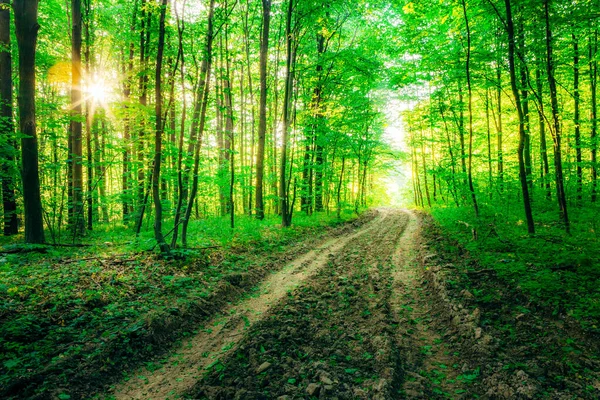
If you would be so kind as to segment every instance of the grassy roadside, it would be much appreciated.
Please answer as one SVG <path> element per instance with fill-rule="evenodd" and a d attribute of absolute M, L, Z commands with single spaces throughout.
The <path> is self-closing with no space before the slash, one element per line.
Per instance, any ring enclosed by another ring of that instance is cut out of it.
<path fill-rule="evenodd" d="M 491 269 L 502 279 L 520 290 L 534 303 L 540 306 L 554 318 L 569 317 L 577 321 L 586 332 L 600 334 L 600 242 L 596 227 L 597 221 L 594 215 L 587 215 L 574 209 L 573 219 L 580 221 L 572 226 L 572 235 L 568 235 L 555 223 L 557 216 L 552 212 L 542 214 L 537 221 L 538 232 L 534 235 L 528 236 L 520 215 L 502 214 L 489 209 L 483 211 L 481 219 L 476 222 L 470 209 L 447 209 L 439 208 L 432 211 L 433 217 L 440 225 L 444 233 L 454 240 L 472 256 L 483 269 Z M 494 293 L 474 293 L 476 298 L 491 302 L 495 301 Z M 444 250 L 455 255 L 460 249 L 450 246 Z M 476 229 L 477 240 L 473 236 L 473 229 Z"/>
<path fill-rule="evenodd" d="M 193 323 L 216 311 L 246 286 L 252 284 L 275 266 L 268 263 L 285 259 L 287 253 L 298 247 L 301 251 L 303 239 L 313 240 L 324 235 L 334 227 L 354 218 L 349 213 L 340 221 L 331 216 L 296 217 L 292 229 L 281 229 L 276 218 L 259 221 L 249 218 L 239 218 L 236 230 L 232 233 L 225 219 L 202 220 L 190 229 L 190 247 L 198 248 L 218 246 L 208 250 L 190 251 L 185 260 L 161 261 L 152 253 L 139 251 L 151 248 L 153 244 L 151 237 L 142 235 L 137 241 L 119 242 L 119 238 L 133 237 L 129 231 L 94 232 L 88 239 L 93 246 L 79 249 L 53 248 L 46 253 L 8 254 L 0 258 L 0 398 L 79 398 L 100 388 L 104 383 L 145 358 L 164 351 L 164 346 L 190 333 Z"/>
<path fill-rule="evenodd" d="M 598 307 L 599 292 L 598 241 L 593 228 L 584 223 L 578 224 L 578 230 L 567 236 L 556 226 L 552 225 L 555 214 L 539 220 L 539 233 L 528 236 L 518 217 L 485 211 L 478 221 L 470 217 L 471 209 L 437 209 L 432 212 L 435 220 L 424 223 L 425 250 L 423 255 L 426 279 L 436 288 L 433 292 L 447 321 L 449 342 L 457 343 L 464 363 L 463 369 L 476 371 L 469 393 L 474 397 L 507 399 L 514 398 L 569 398 L 596 399 L 600 392 L 600 353 L 598 330 L 600 314 Z"/>

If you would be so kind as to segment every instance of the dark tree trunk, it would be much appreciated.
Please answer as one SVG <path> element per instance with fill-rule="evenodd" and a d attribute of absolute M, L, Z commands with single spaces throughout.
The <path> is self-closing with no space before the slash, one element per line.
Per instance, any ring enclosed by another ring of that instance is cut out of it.
<path fill-rule="evenodd" d="M 524 154 L 526 142 L 526 123 L 522 105 L 521 95 L 517 86 L 517 80 L 515 64 L 515 35 L 510 0 L 505 0 L 507 29 L 508 38 L 509 66 L 512 92 L 515 99 L 519 122 L 519 145 L 518 150 L 519 174 L 528 229 L 529 234 L 535 233 L 535 229 L 531 206 L 529 187 L 527 180 L 527 175 Z"/>
<path fill-rule="evenodd" d="M 0 0 L 0 129 L 1 135 L 5 137 L 3 147 L 0 153 L 0 177 L 2 181 L 3 223 L 3 231 L 5 236 L 10 236 L 18 233 L 17 206 L 15 196 L 15 187 L 16 171 L 14 167 L 16 148 L 14 123 L 13 118 L 13 95 L 11 43 L 10 36 L 10 0 Z"/>
<path fill-rule="evenodd" d="M 550 19 L 549 0 L 544 0 L 545 20 L 546 26 L 547 76 L 549 84 L 552 111 L 554 126 L 553 132 L 554 150 L 554 160 L 557 196 L 560 213 L 560 218 L 564 225 L 565 229 L 569 234 L 570 228 L 564 183 L 561 148 L 561 123 L 560 121 L 556 82 L 554 72 L 555 67 L 554 64 L 552 44 L 553 40 Z"/>
<path fill-rule="evenodd" d="M 575 141 L 576 153 L 577 190 L 577 198 L 578 202 L 581 202 L 583 198 L 583 180 L 582 157 L 582 148 L 580 122 L 580 86 L 579 82 L 580 78 L 579 58 L 579 48 L 578 39 L 574 33 L 573 36 L 573 50 L 574 52 L 573 65 L 574 87 L 573 85 L 574 108 Z"/>
<path fill-rule="evenodd" d="M 260 49 L 260 90 L 258 143 L 256 173 L 256 218 L 261 220 L 265 217 L 264 210 L 263 188 L 264 170 L 265 142 L 267 119 L 266 111 L 267 101 L 267 67 L 269 35 L 271 0 L 262 0 L 263 12 L 263 24 Z"/>
<path fill-rule="evenodd" d="M 157 52 L 155 82 L 155 117 L 156 121 L 155 132 L 155 141 L 154 166 L 152 177 L 152 191 L 155 213 L 154 230 L 155 238 L 162 254 L 168 254 L 170 250 L 169 246 L 166 242 L 162 232 L 162 204 L 160 194 L 160 181 L 162 157 L 162 136 L 164 132 L 164 127 L 162 119 L 162 70 L 165 36 L 165 22 L 167 3 L 168 0 L 162 0 L 160 15 L 158 43 Z"/>
<path fill-rule="evenodd" d="M 281 213 L 282 217 L 282 226 L 287 227 L 291 225 L 291 210 L 289 208 L 289 194 L 286 180 L 287 172 L 287 162 L 289 139 L 290 117 L 290 104 L 294 79 L 293 64 L 294 57 L 292 44 L 294 40 L 292 29 L 292 20 L 294 9 L 294 0 L 289 0 L 286 23 L 286 71 L 285 88 L 283 108 L 283 132 L 281 156 L 280 179 L 279 192 Z"/>
<path fill-rule="evenodd" d="M 551 190 L 549 166 L 546 135 L 546 127 L 543 100 L 543 86 L 540 68 L 536 68 L 536 81 L 539 103 L 538 112 L 540 139 L 540 150 L 542 162 L 541 175 L 542 186 L 544 187 L 547 199 L 551 199 Z"/>
<path fill-rule="evenodd" d="M 38 148 L 36 128 L 35 89 L 35 62 L 37 38 L 39 27 L 37 20 L 38 0 L 14 0 L 13 5 L 15 20 L 17 42 L 19 51 L 19 93 L 18 100 L 20 120 L 19 124 L 21 135 L 23 195 L 25 219 L 25 242 L 30 243 L 45 243 L 45 238 L 44 234 L 40 186 L 38 160 Z"/>
<path fill-rule="evenodd" d="M 200 152 L 205 125 L 210 83 L 210 77 L 212 66 L 212 52 L 214 36 L 214 16 L 215 0 L 210 0 L 206 41 L 200 75 L 200 81 L 198 85 L 196 96 L 197 96 L 191 127 L 191 138 L 188 150 L 188 154 L 193 151 L 194 155 L 194 164 L 191 189 L 187 203 L 184 218 L 182 224 L 182 246 L 187 247 L 187 229 L 195 203 L 198 187 L 198 179 L 200 159 Z"/>
<path fill-rule="evenodd" d="M 475 191 L 472 174 L 473 144 L 473 124 L 472 95 L 472 87 L 470 67 L 471 55 L 471 35 L 466 6 L 466 0 L 462 0 L 463 11 L 465 20 L 467 35 L 467 53 L 465 66 L 468 91 L 468 102 L 469 124 L 469 135 L 468 158 L 467 178 L 472 201 L 476 217 L 479 217 L 479 208 Z"/>
<path fill-rule="evenodd" d="M 589 70 L 590 80 L 591 102 L 591 132 L 590 136 L 591 140 L 591 168 L 592 190 L 592 194 L 591 198 L 592 202 L 596 202 L 597 198 L 597 128 L 598 124 L 597 107 L 597 67 L 598 63 L 595 58 L 598 52 L 598 30 L 595 30 L 589 41 Z"/>
<path fill-rule="evenodd" d="M 85 229 L 83 209 L 83 160 L 82 137 L 82 95 L 81 86 L 82 80 L 81 76 L 82 72 L 81 58 L 82 38 L 82 23 L 81 0 L 72 0 L 72 76 L 71 99 L 71 120 L 70 124 L 71 146 L 71 162 L 73 182 L 72 205 L 72 224 L 73 236 L 75 237 L 83 234 Z"/>

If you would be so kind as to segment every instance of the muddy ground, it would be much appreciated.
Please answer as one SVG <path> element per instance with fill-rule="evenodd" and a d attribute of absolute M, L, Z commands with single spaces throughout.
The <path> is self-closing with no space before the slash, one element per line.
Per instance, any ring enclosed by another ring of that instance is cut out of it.
<path fill-rule="evenodd" d="M 439 253 L 444 239 L 427 218 L 408 211 L 382 208 L 375 219 L 341 236 L 331 239 L 290 261 L 263 280 L 260 285 L 201 326 L 195 336 L 188 339 L 168 357 L 160 360 L 160 368 L 142 368 L 132 372 L 103 397 L 115 399 L 353 399 L 518 398 L 595 399 L 600 395 L 597 341 L 577 333 L 569 323 L 556 324 L 540 310 L 523 316 L 512 315 L 513 308 L 527 299 L 508 294 L 512 291 L 488 272 L 461 273 L 461 259 L 450 260 Z M 462 285 L 447 284 L 471 276 L 477 285 L 489 285 L 506 294 L 505 304 L 481 305 Z M 545 351 L 548 346 L 562 346 L 564 335 L 574 337 L 564 355 Z M 494 318 L 502 319 L 503 326 L 514 324 L 514 335 L 495 328 Z M 584 365 L 583 369 L 574 371 L 572 365 Z"/>

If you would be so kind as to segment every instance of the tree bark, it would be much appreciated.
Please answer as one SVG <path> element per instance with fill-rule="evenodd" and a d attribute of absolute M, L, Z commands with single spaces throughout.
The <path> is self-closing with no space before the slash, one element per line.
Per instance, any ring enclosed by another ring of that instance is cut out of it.
<path fill-rule="evenodd" d="M 465 66 L 468 91 L 468 102 L 469 124 L 469 135 L 468 158 L 468 165 L 467 176 L 470 193 L 476 217 L 479 217 L 479 208 L 473 182 L 472 171 L 473 147 L 473 123 L 472 94 L 472 87 L 470 66 L 471 56 L 471 35 L 466 5 L 466 0 L 462 0 L 463 12 L 465 20 L 467 35 L 467 53 Z"/>
<path fill-rule="evenodd" d="M 291 211 L 289 208 L 289 196 L 286 179 L 287 175 L 287 162 L 289 139 L 290 117 L 290 103 L 294 78 L 293 63 L 294 56 L 292 46 L 294 39 L 292 31 L 292 21 L 294 9 L 294 0 L 289 0 L 287 13 L 286 26 L 286 69 L 285 88 L 283 108 L 283 133 L 281 155 L 279 195 L 281 204 L 282 226 L 287 227 L 291 225 Z"/>
<path fill-rule="evenodd" d="M 0 0 L 0 132 L 5 138 L 3 148 L 0 154 L 0 177 L 2 181 L 3 225 L 3 231 L 5 236 L 13 235 L 18 233 L 17 205 L 15 195 L 15 188 L 16 170 L 14 166 L 16 152 L 15 131 L 13 116 L 13 95 L 11 42 L 10 35 L 10 0 Z"/>
<path fill-rule="evenodd" d="M 509 68 L 512 92 L 515 99 L 519 122 L 519 145 L 518 149 L 519 175 L 528 230 L 530 234 L 535 233 L 535 229 L 531 206 L 529 187 L 527 180 L 527 175 L 524 154 L 526 142 L 526 123 L 522 105 L 521 95 L 518 88 L 515 64 L 515 39 L 514 24 L 513 20 L 510 0 L 505 0 L 508 41 L 509 63 Z"/>
<path fill-rule="evenodd" d="M 25 243 L 45 243 L 43 224 L 38 159 L 38 146 L 36 128 L 35 88 L 35 62 L 37 38 L 39 27 L 37 20 L 38 6 L 38 0 L 14 0 L 13 5 L 15 20 L 17 43 L 19 51 L 19 93 L 18 100 L 20 120 L 19 125 L 22 136 L 21 142 L 22 158 L 22 165 L 23 195 L 25 219 Z"/>
<path fill-rule="evenodd" d="M 553 39 L 550 20 L 549 0 L 544 0 L 544 5 L 546 29 L 546 45 L 547 57 L 546 61 L 547 71 L 547 77 L 549 84 L 552 111 L 554 127 L 553 131 L 555 176 L 560 218 L 564 225 L 566 232 L 570 233 L 570 226 L 564 183 L 561 148 L 561 125 L 559 115 L 559 108 L 558 103 L 556 82 L 554 74 L 555 69 L 552 49 Z"/>
<path fill-rule="evenodd" d="M 81 53 L 82 43 L 82 23 L 81 0 L 72 0 L 71 4 L 72 8 L 72 73 L 70 125 L 71 145 L 71 163 L 73 180 L 72 195 L 72 226 L 73 236 L 76 237 L 83 234 L 85 229 L 83 209 L 83 166 L 82 131 L 82 93 L 81 89 L 82 77 Z"/>
<path fill-rule="evenodd" d="M 260 100 L 258 142 L 256 173 L 256 218 L 260 220 L 264 219 L 265 213 L 264 206 L 263 191 L 265 144 L 265 140 L 267 124 L 266 118 L 267 94 L 267 65 L 268 57 L 269 35 L 271 0 L 262 0 L 263 12 L 263 24 L 260 49 Z"/>
<path fill-rule="evenodd" d="M 590 80 L 591 102 L 591 131 L 590 135 L 591 143 L 591 168 L 592 190 L 591 201 L 596 203 L 597 197 L 597 129 L 598 125 L 597 104 L 597 67 L 598 63 L 595 58 L 598 52 L 598 30 L 596 29 L 589 41 L 589 70 Z"/>
<path fill-rule="evenodd" d="M 169 246 L 166 242 L 162 232 L 162 205 L 160 193 L 160 180 L 162 157 L 162 136 L 164 132 L 164 128 L 162 120 L 162 70 L 165 36 L 165 22 L 167 3 L 168 0 L 162 0 L 160 14 L 159 31 L 157 53 L 155 77 L 155 117 L 156 121 L 155 130 L 155 142 L 154 167 L 152 177 L 152 191 L 155 211 L 154 230 L 155 238 L 162 254 L 168 254 L 170 250 Z"/>

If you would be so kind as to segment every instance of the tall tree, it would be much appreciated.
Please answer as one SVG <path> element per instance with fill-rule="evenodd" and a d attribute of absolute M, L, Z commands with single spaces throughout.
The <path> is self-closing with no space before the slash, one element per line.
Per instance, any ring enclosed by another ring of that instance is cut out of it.
<path fill-rule="evenodd" d="M 13 6 L 15 21 L 15 29 L 19 54 L 19 94 L 18 98 L 19 112 L 19 126 L 22 137 L 21 141 L 22 163 L 23 196 L 25 220 L 25 242 L 30 243 L 45 243 L 43 224 L 38 158 L 38 145 L 36 127 L 36 117 L 35 90 L 36 82 L 35 75 L 36 49 L 39 26 L 37 19 L 39 0 L 13 0 Z"/>
<path fill-rule="evenodd" d="M 0 178 L 2 182 L 3 224 L 4 236 L 18 234 L 17 206 L 15 195 L 15 188 L 14 167 L 16 147 L 13 114 L 13 95 L 11 42 L 10 35 L 10 0 L 0 0 L 0 127 L 2 146 L 0 157 Z"/>
<path fill-rule="evenodd" d="M 71 37 L 72 43 L 72 64 L 71 107 L 70 136 L 71 146 L 70 163 L 72 170 L 72 203 L 70 206 L 72 210 L 72 227 L 74 236 L 83 234 L 85 230 L 83 208 L 83 167 L 82 126 L 82 67 L 81 60 L 82 38 L 82 19 L 81 0 L 72 0 L 71 4 L 72 10 L 72 33 Z"/>
<path fill-rule="evenodd" d="M 508 37 L 508 55 L 511 86 L 516 105 L 519 123 L 519 143 L 518 147 L 519 177 L 523 197 L 523 201 L 527 222 L 528 232 L 532 234 L 535 233 L 535 227 L 533 217 L 526 167 L 525 157 L 526 135 L 526 123 L 521 96 L 517 83 L 517 79 L 515 62 L 516 42 L 515 32 L 511 4 L 511 0 L 505 0 L 506 16 L 506 26 Z"/>
<path fill-rule="evenodd" d="M 157 54 L 155 76 L 155 142 L 154 163 L 152 181 L 152 192 L 155 212 L 154 229 L 155 238 L 163 254 L 169 253 L 170 247 L 166 242 L 162 230 L 162 217 L 163 211 L 160 193 L 160 180 L 162 160 L 162 138 L 164 131 L 164 127 L 162 119 L 162 105 L 163 101 L 162 97 L 162 72 L 163 58 L 165 43 L 165 23 L 167 4 L 167 0 L 162 0 L 160 14 Z"/>
<path fill-rule="evenodd" d="M 564 181 L 562 159 L 562 145 L 560 113 L 559 109 L 557 89 L 555 74 L 555 62 L 553 54 L 553 37 L 550 18 L 550 0 L 543 0 L 546 35 L 546 57 L 547 77 L 549 85 L 550 93 L 553 122 L 553 129 L 552 129 L 554 145 L 554 163 L 557 197 L 560 213 L 560 218 L 567 232 L 570 232 L 570 223 L 568 213 Z"/>
<path fill-rule="evenodd" d="M 479 208 L 473 182 L 472 166 L 473 152 L 473 100 L 471 74 L 471 33 L 467 11 L 466 0 L 462 0 L 462 4 L 467 34 L 467 52 L 465 65 L 468 93 L 469 132 L 468 161 L 467 175 L 469 188 L 476 217 L 479 217 Z"/>
<path fill-rule="evenodd" d="M 256 218 L 263 220 L 265 215 L 263 193 L 264 168 L 265 154 L 265 140 L 267 125 L 267 67 L 269 43 L 270 16 L 271 10 L 271 0 L 262 0 L 263 18 L 263 23 L 260 48 L 260 91 L 258 145 L 256 163 Z"/>

